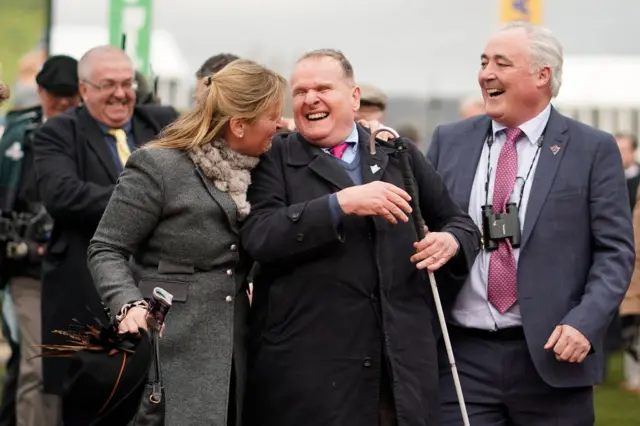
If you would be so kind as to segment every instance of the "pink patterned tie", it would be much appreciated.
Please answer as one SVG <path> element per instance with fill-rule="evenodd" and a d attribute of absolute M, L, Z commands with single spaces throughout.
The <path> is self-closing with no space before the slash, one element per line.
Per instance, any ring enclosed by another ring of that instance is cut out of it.
<path fill-rule="evenodd" d="M 341 142 L 341 143 L 333 147 L 329 150 L 331 154 L 340 159 L 341 159 L 344 152 L 347 148 L 349 143 L 345 142 Z"/>
<path fill-rule="evenodd" d="M 517 272 L 514 254 L 509 240 L 500 241 L 497 249 L 491 253 L 488 277 L 488 301 L 503 315 L 517 300 Z M 523 132 L 518 128 L 510 128 L 506 130 L 507 139 L 500 152 L 497 165 L 493 196 L 493 213 L 503 213 L 513 190 L 517 176 L 517 170 L 518 166 L 516 144 Z"/>

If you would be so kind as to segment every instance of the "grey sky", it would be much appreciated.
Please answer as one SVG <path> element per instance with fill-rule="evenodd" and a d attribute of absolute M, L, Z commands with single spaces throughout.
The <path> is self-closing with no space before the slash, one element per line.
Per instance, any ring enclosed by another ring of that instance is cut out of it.
<path fill-rule="evenodd" d="M 308 49 L 330 47 L 343 50 L 353 63 L 358 81 L 374 83 L 393 95 L 427 95 L 462 96 L 477 91 L 476 76 L 479 55 L 486 40 L 498 26 L 498 0 L 325 0 L 318 2 L 291 0 L 154 0 L 154 26 L 172 32 L 187 59 L 189 69 L 194 71 L 207 56 L 221 52 L 230 52 L 268 64 L 288 76 L 295 58 Z M 545 2 L 545 24 L 555 31 L 564 43 L 566 54 L 602 53 L 640 53 L 639 35 L 640 0 L 559 0 Z M 56 24 L 107 25 L 108 0 L 56 0 Z"/>

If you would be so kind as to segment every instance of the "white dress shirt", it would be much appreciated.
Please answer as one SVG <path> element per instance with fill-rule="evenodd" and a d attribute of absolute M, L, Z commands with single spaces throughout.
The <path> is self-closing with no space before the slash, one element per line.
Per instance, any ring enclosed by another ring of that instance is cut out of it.
<path fill-rule="evenodd" d="M 633 165 L 629 167 L 624 170 L 625 176 L 627 180 L 636 177 L 639 173 L 640 175 L 640 166 L 637 165 L 639 164 L 633 164 Z"/>
<path fill-rule="evenodd" d="M 522 325 L 518 302 L 502 315 L 488 300 L 487 291 L 488 275 L 491 252 L 482 249 L 474 263 L 467 279 L 457 298 L 451 314 L 453 323 L 463 327 L 493 330 Z M 523 229 L 530 191 L 540 155 L 536 155 L 539 140 L 547 124 L 550 113 L 550 104 L 541 113 L 529 121 L 519 126 L 525 135 L 517 141 L 518 170 L 516 184 L 510 201 L 518 203 L 523 182 L 531 167 L 531 172 L 525 184 L 519 211 L 520 228 Z M 485 184 L 487 177 L 488 146 L 485 142 L 478 164 L 470 196 L 468 213 L 480 229 L 482 229 L 482 219 L 481 208 L 486 202 Z M 492 202 L 497 164 L 501 149 L 506 141 L 505 127 L 493 121 L 492 126 L 494 141 L 491 147 L 488 203 Z M 515 248 L 514 254 L 517 265 L 519 257 L 519 249 Z"/>
<path fill-rule="evenodd" d="M 358 148 L 359 136 L 356 124 L 354 121 L 352 133 L 343 141 L 349 143 L 348 147 L 345 150 L 342 155 L 341 160 L 347 163 L 347 164 L 351 164 L 356 157 L 357 152 Z M 329 150 L 332 148 L 322 148 L 323 151 L 330 155 L 332 155 Z"/>

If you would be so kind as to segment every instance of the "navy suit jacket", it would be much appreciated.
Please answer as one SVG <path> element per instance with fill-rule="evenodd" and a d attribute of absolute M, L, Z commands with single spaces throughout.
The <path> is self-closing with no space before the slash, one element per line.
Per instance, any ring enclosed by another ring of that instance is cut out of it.
<path fill-rule="evenodd" d="M 632 222 L 627 199 L 627 188 L 620 154 L 615 141 L 611 135 L 566 117 L 552 108 L 530 194 L 523 230 L 523 236 L 518 267 L 518 293 L 524 331 L 531 356 L 539 374 L 545 382 L 554 387 L 590 386 L 601 382 L 604 369 L 603 339 L 610 322 L 616 312 L 630 282 L 635 258 Z M 456 123 L 439 126 L 435 131 L 427 157 L 442 176 L 454 200 L 467 212 L 475 173 L 491 120 L 486 116 L 478 116 Z M 544 346 L 555 327 L 560 324 L 567 324 L 579 330 L 592 343 L 592 350 L 583 363 L 577 364 L 557 361 L 552 351 L 545 351 Z"/>

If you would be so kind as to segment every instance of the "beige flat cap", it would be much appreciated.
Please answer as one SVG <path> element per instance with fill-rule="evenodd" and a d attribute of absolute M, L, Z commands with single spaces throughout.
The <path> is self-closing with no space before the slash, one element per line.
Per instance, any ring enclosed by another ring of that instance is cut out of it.
<path fill-rule="evenodd" d="M 368 105 L 377 106 L 384 110 L 387 104 L 387 97 L 385 93 L 380 89 L 372 85 L 368 84 L 359 84 L 361 91 L 361 95 L 360 99 L 361 105 Z"/>

